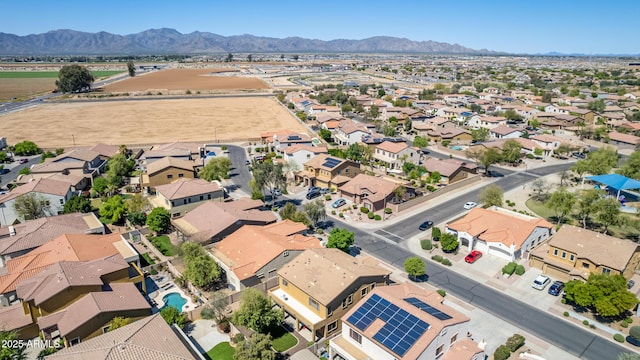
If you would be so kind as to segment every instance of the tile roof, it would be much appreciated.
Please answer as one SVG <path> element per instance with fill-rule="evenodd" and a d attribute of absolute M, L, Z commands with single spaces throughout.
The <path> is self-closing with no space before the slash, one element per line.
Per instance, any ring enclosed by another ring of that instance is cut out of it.
<path fill-rule="evenodd" d="M 88 359 L 97 360 L 188 360 L 197 359 L 184 344 L 182 339 L 171 326 L 167 324 L 159 313 L 139 320 L 125 326 L 67 348 L 62 349 L 52 355 L 48 355 L 46 359 L 57 360 L 84 360 Z"/>
<path fill-rule="evenodd" d="M 197 179 L 181 178 L 169 184 L 161 185 L 156 186 L 156 192 L 163 195 L 167 199 L 171 200 L 189 197 L 212 192 L 220 191 L 221 188 L 218 182 L 208 182 L 202 179 Z"/>
<path fill-rule="evenodd" d="M 0 255 L 10 254 L 16 252 L 35 248 L 46 243 L 52 239 L 64 234 L 81 234 L 91 232 L 104 232 L 104 227 L 93 213 L 86 214 L 78 213 L 73 213 L 36 219 L 13 225 L 16 234 L 11 237 L 9 227 L 4 227 L 0 228 Z M 98 222 L 101 227 L 96 227 Z"/>
<path fill-rule="evenodd" d="M 325 145 L 319 146 L 311 146 L 304 144 L 295 144 L 293 145 L 285 148 L 284 152 L 287 154 L 292 154 L 299 151 L 308 151 L 317 154 L 323 153 L 326 154 L 328 153 L 327 147 Z"/>
<path fill-rule="evenodd" d="M 277 274 L 324 305 L 329 304 L 348 287 L 362 277 L 389 276 L 391 272 L 381 267 L 378 261 L 368 256 L 353 257 L 343 251 L 332 248 L 318 248 L 306 250 L 279 270 Z"/>
<path fill-rule="evenodd" d="M 531 140 L 538 141 L 546 143 L 559 142 L 563 142 L 563 139 L 556 137 L 552 135 L 544 134 L 537 134 L 535 135 L 530 137 Z"/>
<path fill-rule="evenodd" d="M 428 290 L 417 286 L 409 282 L 402 283 L 385 286 L 376 287 L 364 298 L 355 306 L 346 313 L 342 318 L 344 322 L 354 313 L 372 296 L 376 295 L 385 299 L 408 313 L 429 324 L 429 328 L 425 331 L 400 359 L 405 360 L 422 358 L 421 356 L 426 349 L 435 341 L 437 341 L 443 329 L 450 326 L 459 325 L 471 321 L 468 317 L 456 310 L 448 306 L 443 304 L 444 298 L 438 294 L 435 290 Z M 445 320 L 440 320 L 404 300 L 407 298 L 415 298 L 431 306 L 444 313 L 448 314 L 452 318 Z M 392 351 L 385 346 L 373 338 L 384 324 L 383 320 L 377 319 L 363 331 L 359 331 L 365 337 L 377 344 L 379 347 L 396 356 Z M 467 334 L 458 334 L 459 338 L 464 338 Z"/>
<path fill-rule="evenodd" d="M 0 324 L 2 324 L 2 330 L 5 331 L 19 330 L 20 328 L 33 324 L 30 314 L 26 314 L 22 304 L 16 304 L 4 307 L 0 307 Z"/>
<path fill-rule="evenodd" d="M 568 225 L 564 225 L 550 238 L 549 245 L 575 253 L 579 257 L 588 259 L 597 264 L 613 268 L 621 271 L 624 270 L 634 254 L 638 251 L 638 244 L 631 241 L 622 239 L 574 226 Z"/>
<path fill-rule="evenodd" d="M 460 232 L 465 232 L 471 235 L 487 242 L 500 242 L 509 248 L 513 243 L 516 250 L 519 249 L 532 232 L 538 227 L 552 229 L 553 225 L 546 220 L 516 213 L 506 209 L 496 207 L 492 207 L 487 209 L 481 208 L 474 208 L 465 216 L 446 225 L 450 229 Z"/>
<path fill-rule="evenodd" d="M 176 149 L 181 150 L 186 150 L 193 154 L 198 154 L 200 147 L 204 146 L 203 144 L 192 142 L 174 142 L 170 143 L 155 145 L 153 146 L 153 150 L 165 151 L 170 150 Z"/>
<path fill-rule="evenodd" d="M 424 161 L 422 165 L 426 168 L 428 172 L 432 173 L 433 172 L 437 172 L 441 175 L 447 177 L 451 176 L 461 169 L 462 165 L 459 163 L 455 163 L 442 160 L 435 158 L 429 158 Z"/>
<path fill-rule="evenodd" d="M 109 283 L 110 291 L 92 292 L 85 295 L 64 309 L 55 313 L 38 318 L 38 326 L 42 329 L 57 325 L 61 335 L 64 336 L 83 326 L 89 321 L 105 313 L 110 313 L 137 310 L 143 310 L 147 309 L 151 314 L 151 305 L 148 303 L 134 284 L 129 282 L 121 283 Z"/>
<path fill-rule="evenodd" d="M 299 224 L 296 229 L 306 229 L 305 225 L 289 221 L 265 226 L 245 225 L 213 246 L 211 251 L 214 256 L 230 268 L 241 281 L 255 275 L 257 271 L 286 251 L 301 251 L 311 248 L 321 248 L 320 240 L 315 237 L 302 235 L 296 233 L 289 235 L 281 234 L 280 223 L 289 228 L 294 224 Z"/>
<path fill-rule="evenodd" d="M 491 123 L 497 123 L 506 121 L 507 119 L 503 117 L 497 116 L 479 116 L 479 120 Z"/>
<path fill-rule="evenodd" d="M 61 162 L 67 159 L 73 159 L 80 160 L 86 162 L 90 162 L 99 157 L 101 155 L 98 153 L 87 149 L 77 148 L 64 153 L 57 156 L 51 159 L 52 162 Z"/>
<path fill-rule="evenodd" d="M 274 222 L 278 219 L 272 211 L 258 211 L 254 205 L 257 201 L 261 206 L 264 205 L 261 201 L 245 200 L 240 199 L 230 202 L 205 202 L 189 212 L 181 218 L 172 220 L 172 223 L 184 233 L 195 241 L 207 241 L 219 234 L 224 230 L 237 223 L 249 221 L 256 222 L 261 222 L 266 224 Z"/>
<path fill-rule="evenodd" d="M 118 254 L 118 251 L 114 244 L 122 240 L 118 233 L 106 235 L 64 234 L 53 239 L 41 246 L 24 255 L 6 261 L 7 274 L 0 276 L 0 295 L 15 290 L 17 285 L 22 281 L 27 279 L 41 272 L 54 263 L 61 261 L 86 261 L 113 255 Z"/>
<path fill-rule="evenodd" d="M 119 146 L 106 144 L 102 143 L 99 143 L 89 148 L 90 151 L 95 152 L 102 156 L 110 158 L 114 156 L 119 153 L 120 149 Z"/>
<path fill-rule="evenodd" d="M 340 191 L 352 194 L 361 194 L 368 193 L 367 198 L 372 202 L 376 202 L 383 199 L 392 193 L 399 185 L 399 183 L 382 178 L 360 173 L 339 188 Z"/>
<path fill-rule="evenodd" d="M 167 157 L 187 158 L 191 157 L 191 152 L 187 149 L 165 149 L 163 150 L 148 150 L 144 151 L 143 157 L 147 159 L 155 159 Z"/>
<path fill-rule="evenodd" d="M 77 261 L 66 261 L 58 262 L 50 266 L 45 270 L 27 280 L 21 281 L 16 288 L 17 296 L 24 301 L 34 301 L 35 305 L 39 305 L 61 292 L 71 287 L 82 286 L 102 286 L 104 282 L 102 276 L 129 268 L 129 265 L 120 254 L 116 254 L 102 258 L 85 262 Z"/>
<path fill-rule="evenodd" d="M 409 146 L 404 142 L 396 142 L 384 141 L 376 146 L 378 149 L 392 153 L 398 153 L 408 148 Z"/>
<path fill-rule="evenodd" d="M 323 168 L 330 171 L 341 166 L 349 160 L 342 159 L 332 156 L 328 154 L 319 154 L 314 157 L 306 162 L 304 165 L 309 166 L 315 169 L 319 168 Z M 335 159 L 340 162 L 332 168 L 327 167 L 322 165 L 326 162 L 327 158 L 331 158 Z"/>
<path fill-rule="evenodd" d="M 514 128 L 504 125 L 500 125 L 490 130 L 490 132 L 495 133 L 501 135 L 507 135 L 517 131 L 521 131 L 521 129 Z"/>
<path fill-rule="evenodd" d="M 465 360 L 474 359 L 474 355 L 480 354 L 485 351 L 479 347 L 479 345 L 472 340 L 468 338 L 462 338 L 455 342 L 443 356 L 441 360 Z M 459 338 L 463 336 L 465 334 L 459 334 Z"/>
<path fill-rule="evenodd" d="M 70 161 L 56 162 L 49 161 L 45 161 L 44 163 L 32 165 L 30 169 L 30 172 L 35 174 L 40 173 L 59 173 L 71 169 L 84 169 L 87 163 L 85 161 L 75 160 Z"/>
<path fill-rule="evenodd" d="M 40 193 L 60 196 L 64 197 L 70 190 L 70 184 L 65 182 L 53 180 L 46 178 L 42 178 L 14 188 L 10 193 L 0 196 L 0 203 L 4 203 L 8 201 L 29 193 Z"/>
<path fill-rule="evenodd" d="M 607 134 L 611 141 L 612 140 L 629 144 L 636 145 L 640 144 L 640 137 L 629 134 L 620 133 L 618 132 L 613 131 Z"/>
<path fill-rule="evenodd" d="M 165 157 L 151 163 L 147 165 L 147 174 L 150 176 L 158 172 L 166 169 L 172 167 L 178 168 L 194 172 L 194 167 L 196 164 L 192 161 L 179 159 L 171 157 Z"/>

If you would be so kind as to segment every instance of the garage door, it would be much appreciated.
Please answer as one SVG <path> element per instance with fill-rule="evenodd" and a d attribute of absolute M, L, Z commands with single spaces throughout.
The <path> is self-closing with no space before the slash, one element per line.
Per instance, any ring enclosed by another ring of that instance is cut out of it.
<path fill-rule="evenodd" d="M 487 245 L 485 241 L 477 241 L 475 244 L 475 249 L 479 250 L 482 252 L 488 253 L 488 249 Z"/>
<path fill-rule="evenodd" d="M 488 253 L 499 257 L 504 259 L 508 261 L 511 261 L 511 254 L 505 250 L 498 248 L 494 247 L 490 247 Z"/>
<path fill-rule="evenodd" d="M 556 280 L 564 281 L 565 282 L 570 280 L 570 278 L 569 274 L 565 271 L 557 267 L 547 264 L 546 264 L 543 269 L 543 273 L 547 275 L 553 279 Z"/>

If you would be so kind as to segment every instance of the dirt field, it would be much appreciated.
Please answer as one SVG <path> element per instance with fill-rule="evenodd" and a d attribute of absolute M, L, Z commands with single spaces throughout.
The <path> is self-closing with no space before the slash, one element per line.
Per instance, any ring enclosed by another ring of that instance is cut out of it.
<path fill-rule="evenodd" d="M 100 142 L 117 145 L 122 144 L 149 144 L 179 141 L 201 141 L 255 138 L 262 132 L 273 130 L 286 129 L 304 132 L 303 126 L 280 105 L 275 98 L 254 97 L 232 98 L 161 100 L 144 100 L 132 101 L 44 104 L 37 107 L 10 114 L 0 116 L 0 134 L 7 137 L 8 142 L 12 144 L 27 139 L 33 141 L 43 148 L 72 147 L 74 136 L 76 145 L 92 145 Z"/>
<path fill-rule="evenodd" d="M 0 102 L 4 101 L 8 101 L 15 97 L 19 99 L 26 98 L 36 94 L 50 91 L 55 88 L 55 78 L 2 78 L 0 81 Z"/>
<path fill-rule="evenodd" d="M 244 90 L 267 89 L 270 87 L 260 79 L 231 76 L 213 76 L 209 74 L 220 72 L 220 69 L 167 69 L 120 81 L 109 85 L 104 88 L 104 92 L 134 92 L 139 91 L 178 90 L 189 90 L 193 91 L 204 90 Z"/>

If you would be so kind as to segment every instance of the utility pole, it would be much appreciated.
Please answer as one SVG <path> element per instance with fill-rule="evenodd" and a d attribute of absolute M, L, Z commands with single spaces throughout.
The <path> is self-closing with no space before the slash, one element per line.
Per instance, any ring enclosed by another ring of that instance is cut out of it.
<path fill-rule="evenodd" d="M 72 133 L 72 137 L 74 149 L 76 146 L 75 137 Z"/>

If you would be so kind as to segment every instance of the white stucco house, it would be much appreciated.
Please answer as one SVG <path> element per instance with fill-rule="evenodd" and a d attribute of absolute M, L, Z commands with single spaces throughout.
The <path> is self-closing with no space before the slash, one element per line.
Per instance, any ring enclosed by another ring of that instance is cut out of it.
<path fill-rule="evenodd" d="M 17 200 L 24 196 L 35 196 L 36 200 L 44 204 L 44 216 L 50 216 L 62 214 L 64 204 L 74 195 L 71 185 L 67 182 L 53 180 L 46 178 L 40 178 L 15 188 L 9 193 L 0 196 L 0 222 L 2 226 L 10 225 L 16 222 L 22 222 L 26 220 L 15 211 L 15 205 Z"/>

